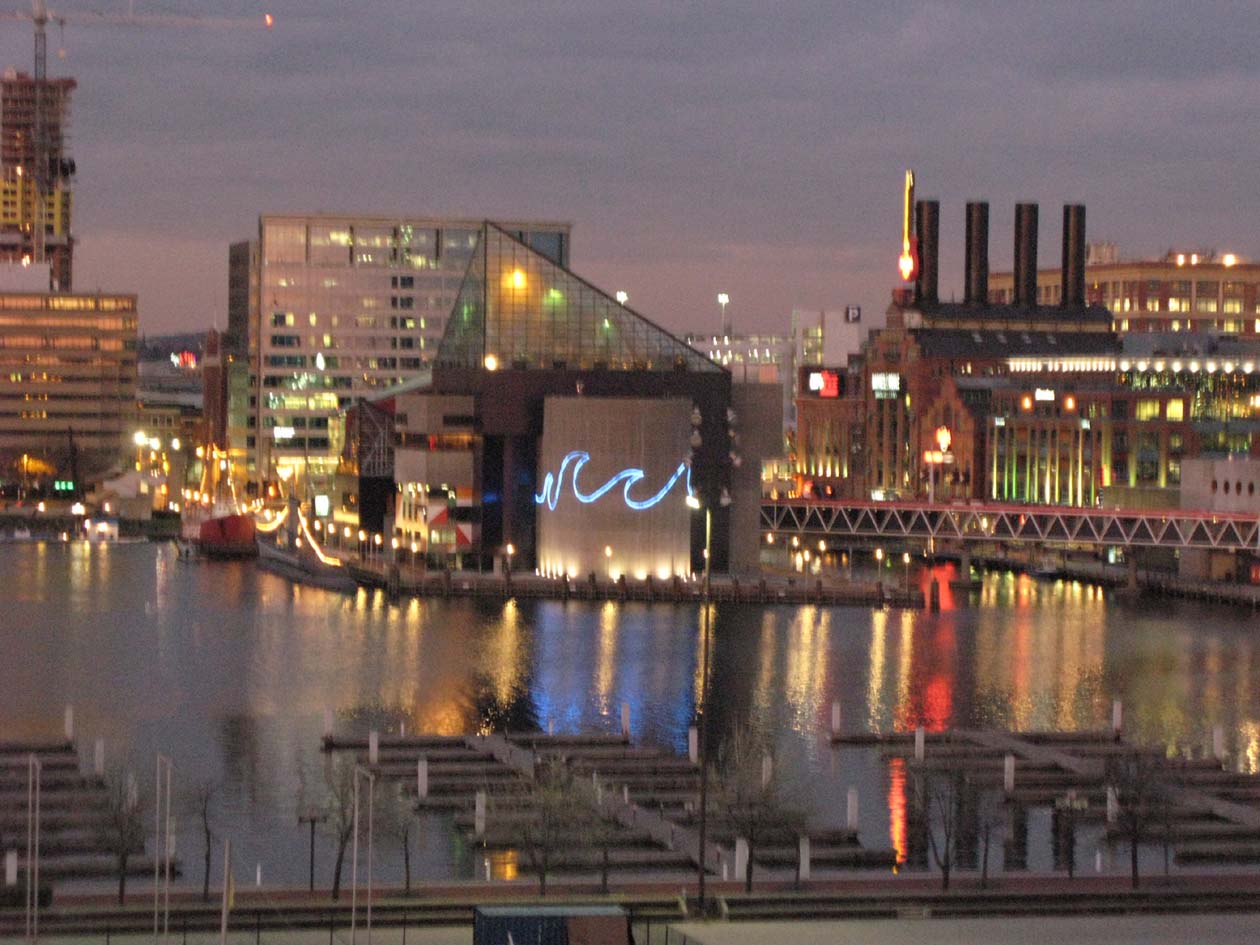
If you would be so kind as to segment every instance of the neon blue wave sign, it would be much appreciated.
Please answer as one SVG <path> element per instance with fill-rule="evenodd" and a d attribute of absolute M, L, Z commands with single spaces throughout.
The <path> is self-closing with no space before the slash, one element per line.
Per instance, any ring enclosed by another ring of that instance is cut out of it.
<path fill-rule="evenodd" d="M 537 505 L 546 504 L 550 510 L 555 510 L 564 489 L 566 471 L 569 473 L 569 481 L 574 497 L 580 502 L 586 504 L 594 503 L 621 484 L 623 500 L 630 509 L 638 511 L 649 509 L 661 502 L 682 479 L 688 497 L 692 494 L 689 465 L 685 462 L 680 462 L 677 468 L 662 488 L 653 495 L 643 499 L 632 498 L 631 489 L 647 476 L 642 469 L 633 467 L 621 470 L 592 492 L 583 492 L 578 483 L 578 476 L 582 468 L 591 458 L 589 453 L 584 451 L 572 451 L 563 458 L 558 473 L 545 473 L 541 492 L 533 497 Z"/>

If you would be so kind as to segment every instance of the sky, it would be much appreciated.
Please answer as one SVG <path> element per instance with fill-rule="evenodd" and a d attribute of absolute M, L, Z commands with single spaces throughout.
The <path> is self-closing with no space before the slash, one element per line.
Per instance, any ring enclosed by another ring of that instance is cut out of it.
<path fill-rule="evenodd" d="M 1058 265 L 1062 202 L 1087 203 L 1089 238 L 1115 241 L 1125 257 L 1160 255 L 1172 246 L 1260 256 L 1254 213 L 1260 188 L 1259 2 L 1044 2 L 820 2 L 537 0 L 306 0 L 135 1 L 135 11 L 276 19 L 274 28 L 107 27 L 74 21 L 75 10 L 126 11 L 123 0 L 67 0 L 65 28 L 49 28 L 50 75 L 75 76 L 71 139 L 77 169 L 75 288 L 138 292 L 142 332 L 151 334 L 226 325 L 227 243 L 256 235 L 259 213 L 320 211 L 540 218 L 573 223 L 572 268 L 609 292 L 625 289 L 634 307 L 674 332 L 718 326 L 717 292 L 727 292 L 736 330 L 786 330 L 790 311 L 859 305 L 871 315 L 884 311 L 897 278 L 903 170 L 915 169 L 921 196 L 941 200 L 942 294 L 961 294 L 964 202 L 990 200 L 992 269 L 1009 267 L 1014 202 L 1041 202 L 1041 264 Z M 32 71 L 31 24 L 0 19 L 0 63 Z"/>

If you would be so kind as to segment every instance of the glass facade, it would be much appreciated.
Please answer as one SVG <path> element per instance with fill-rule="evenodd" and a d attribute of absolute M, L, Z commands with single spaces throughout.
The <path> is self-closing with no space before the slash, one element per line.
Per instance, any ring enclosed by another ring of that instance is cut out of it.
<path fill-rule="evenodd" d="M 327 484 L 336 471 L 342 438 L 340 411 L 359 398 L 415 378 L 433 358 L 480 233 L 479 221 L 311 215 L 279 216 L 261 217 L 257 263 L 256 312 L 251 329 L 251 357 L 254 379 L 254 415 L 247 435 L 257 479 L 272 479 L 283 466 Z M 555 252 L 555 262 L 567 263 L 569 225 L 521 222 L 510 227 Z"/>
<path fill-rule="evenodd" d="M 446 327 L 437 358 L 439 366 L 479 368 L 672 371 L 677 370 L 716 372 L 721 368 L 661 328 L 589 284 L 507 230 L 488 223 L 482 229 Z"/>

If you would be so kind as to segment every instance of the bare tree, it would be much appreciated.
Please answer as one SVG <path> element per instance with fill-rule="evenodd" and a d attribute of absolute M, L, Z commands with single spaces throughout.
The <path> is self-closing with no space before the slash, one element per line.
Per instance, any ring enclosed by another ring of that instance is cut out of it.
<path fill-rule="evenodd" d="M 342 872 L 346 850 L 353 835 L 354 827 L 354 786 L 356 763 L 351 755 L 329 755 L 325 760 L 324 771 L 324 792 L 321 805 L 325 815 L 322 825 L 324 831 L 336 843 L 336 849 L 331 896 L 335 900 L 339 898 Z"/>
<path fill-rule="evenodd" d="M 143 852 L 151 821 L 148 815 L 151 799 L 150 791 L 141 785 L 132 773 L 112 768 L 104 777 L 105 795 L 105 816 L 98 825 L 97 838 L 100 846 L 113 856 L 118 882 L 118 902 L 121 906 L 125 900 L 128 869 L 131 858 Z"/>
<path fill-rule="evenodd" d="M 548 875 L 560 862 L 564 851 L 570 847 L 574 839 L 575 828 L 583 817 L 583 805 L 575 805 L 575 777 L 562 759 L 541 761 L 536 767 L 533 780 L 523 801 L 522 816 L 516 819 L 511 831 L 513 841 L 526 858 L 539 880 L 540 895 L 545 896 Z"/>
<path fill-rule="evenodd" d="M 214 802 L 220 787 L 219 783 L 211 779 L 204 779 L 188 788 L 181 799 L 181 807 L 185 813 L 195 819 L 202 832 L 204 869 L 202 896 L 202 901 L 209 901 L 210 879 L 212 864 L 212 853 L 216 837 L 212 814 Z"/>
<path fill-rule="evenodd" d="M 804 828 L 807 817 L 799 806 L 792 802 L 773 764 L 769 764 L 768 746 L 744 725 L 734 731 L 719 753 L 718 766 L 712 777 L 715 787 L 711 799 L 714 805 L 711 815 L 737 837 L 742 837 L 749 845 L 745 876 L 745 890 L 752 892 L 755 853 L 760 841 L 783 835 L 795 839 Z"/>
<path fill-rule="evenodd" d="M 914 780 L 915 800 L 924 818 L 929 848 L 933 859 L 942 876 L 942 889 L 948 891 L 953 868 L 957 860 L 962 776 L 951 772 L 937 776 L 927 773 L 917 775 Z M 987 871 L 987 844 L 985 854 Z"/>
<path fill-rule="evenodd" d="M 411 797 L 404 791 L 401 784 L 387 783 L 380 796 L 376 799 L 375 826 L 379 834 L 397 843 L 403 856 L 405 893 L 409 895 L 411 891 L 411 854 L 412 840 L 418 831 L 415 804 Z"/>
<path fill-rule="evenodd" d="M 609 892 L 610 854 L 618 839 L 624 835 L 624 830 L 619 822 L 604 809 L 602 795 L 590 780 L 575 776 L 573 784 L 575 791 L 575 798 L 580 806 L 580 829 L 583 845 L 593 848 L 600 854 L 601 893 Z"/>
<path fill-rule="evenodd" d="M 981 871 L 980 884 L 981 888 L 987 888 L 989 872 L 989 857 L 991 844 L 994 834 L 1000 831 L 1005 820 L 1005 807 L 1001 796 L 993 792 L 982 792 L 977 803 L 977 832 L 981 845 Z"/>
<path fill-rule="evenodd" d="M 1156 825 L 1160 823 L 1162 810 L 1170 803 L 1161 760 L 1156 754 L 1138 748 L 1108 758 L 1104 779 L 1107 787 L 1114 791 L 1116 801 L 1115 832 L 1129 844 L 1132 888 L 1137 889 L 1140 884 L 1138 852 L 1139 846 L 1153 837 Z"/>

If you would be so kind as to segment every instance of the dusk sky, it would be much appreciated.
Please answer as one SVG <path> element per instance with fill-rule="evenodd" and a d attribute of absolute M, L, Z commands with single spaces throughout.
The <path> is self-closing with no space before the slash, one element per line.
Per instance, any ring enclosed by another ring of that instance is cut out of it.
<path fill-rule="evenodd" d="M 1114 239 L 1125 256 L 1158 254 L 1173 246 L 1260 255 L 1253 218 L 1260 174 L 1255 152 L 1260 111 L 1259 3 L 1019 2 L 916 3 L 582 2 L 322 2 L 136 2 L 137 11 L 276 17 L 275 29 L 110 28 L 73 24 L 74 10 L 126 10 L 125 2 L 56 6 L 72 22 L 49 30 L 50 74 L 74 76 L 72 151 L 79 169 L 76 188 L 76 288 L 139 292 L 142 332 L 190 330 L 225 324 L 227 243 L 256 234 L 258 213 L 327 211 L 556 219 L 574 223 L 572 268 L 608 291 L 626 289 L 634 307 L 674 331 L 717 327 L 717 291 L 728 291 L 736 329 L 786 329 L 790 309 L 857 305 L 882 312 L 896 279 L 902 173 L 914 167 L 922 196 L 942 200 L 942 294 L 960 291 L 964 201 L 991 201 L 992 266 L 1009 266 L 1012 203 L 1025 198 L 1042 204 L 1041 262 L 1057 266 L 1062 202 L 1086 202 L 1090 240 Z M 2 63 L 32 71 L 31 24 L 0 22 Z"/>

